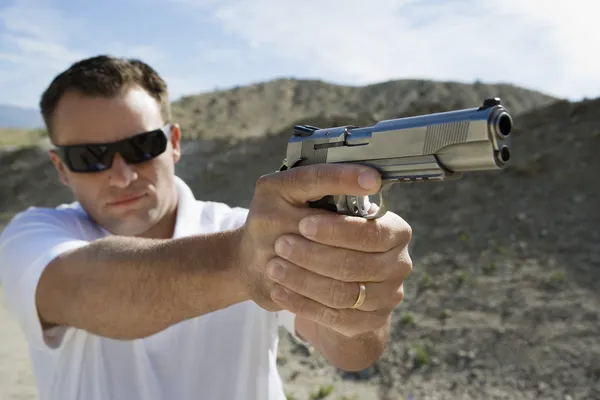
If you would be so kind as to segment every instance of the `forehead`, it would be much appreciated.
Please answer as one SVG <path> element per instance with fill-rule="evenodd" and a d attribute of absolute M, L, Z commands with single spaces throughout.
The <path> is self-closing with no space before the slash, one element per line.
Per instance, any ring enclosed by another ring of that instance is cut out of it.
<path fill-rule="evenodd" d="M 165 122 L 162 117 L 159 103 L 145 91 L 137 86 L 128 89 L 118 96 L 110 98 L 104 97 L 89 97 L 74 91 L 67 92 L 58 103 L 53 120 L 53 128 L 57 143 L 62 145 L 84 143 L 92 143 L 111 142 L 146 131 L 162 127 Z"/>

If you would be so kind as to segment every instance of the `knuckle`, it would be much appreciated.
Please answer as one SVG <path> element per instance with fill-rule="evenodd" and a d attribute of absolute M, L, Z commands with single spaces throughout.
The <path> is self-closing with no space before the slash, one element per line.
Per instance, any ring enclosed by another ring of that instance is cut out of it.
<path fill-rule="evenodd" d="M 270 191 L 273 186 L 275 179 L 273 178 L 273 174 L 266 174 L 261 176 L 256 180 L 255 187 L 256 192 L 261 193 L 266 191 Z"/>
<path fill-rule="evenodd" d="M 402 256 L 400 258 L 399 262 L 400 266 L 400 270 L 402 271 L 404 276 L 406 276 L 412 272 L 413 268 L 413 263 L 411 258 L 410 255 L 407 250 L 403 252 L 402 251 Z"/>
<path fill-rule="evenodd" d="M 322 183 L 326 180 L 327 176 L 326 169 L 322 164 L 307 166 L 305 170 L 301 177 L 305 182 L 306 184 L 310 184 L 317 185 Z"/>
<path fill-rule="evenodd" d="M 314 293 L 318 291 L 318 288 L 315 288 L 303 273 L 301 268 L 295 266 L 291 266 L 289 269 L 290 272 L 289 283 L 295 292 L 303 295 L 307 293 Z"/>
<path fill-rule="evenodd" d="M 328 325 L 334 326 L 339 324 L 340 318 L 340 313 L 335 310 L 328 307 L 320 307 L 317 312 L 317 319 L 323 323 L 323 324 Z"/>
<path fill-rule="evenodd" d="M 349 176 L 351 172 L 349 167 L 345 165 L 338 165 L 329 164 L 323 165 L 315 166 L 312 178 L 315 184 L 322 186 L 332 186 L 337 187 L 345 185 L 349 180 Z"/>
<path fill-rule="evenodd" d="M 320 166 L 313 166 L 313 168 L 311 168 L 310 180 L 313 182 L 318 185 L 326 182 L 328 176 L 327 172 L 323 167 L 319 165 Z"/>
<path fill-rule="evenodd" d="M 337 273 L 341 280 L 346 281 L 355 281 L 363 277 L 361 271 L 364 270 L 364 266 L 358 256 L 356 252 L 349 250 L 341 250 L 340 258 L 340 262 L 337 263 Z"/>
<path fill-rule="evenodd" d="M 407 222 L 405 220 L 403 225 L 404 227 L 403 231 L 404 233 L 404 239 L 406 243 L 409 243 L 412 239 L 413 233 L 413 229 L 411 225 Z"/>
<path fill-rule="evenodd" d="M 404 289 L 403 285 L 400 285 L 400 286 L 391 297 L 393 300 L 393 302 L 394 306 L 401 303 L 403 301 L 404 297 Z"/>
<path fill-rule="evenodd" d="M 397 215 L 394 216 L 398 220 L 394 224 L 395 228 L 394 231 L 397 237 L 396 241 L 400 243 L 400 245 L 407 245 L 412 238 L 413 232 L 412 226 L 405 220 L 401 217 Z"/>
<path fill-rule="evenodd" d="M 285 172 L 284 178 L 282 182 L 282 191 L 286 188 L 293 188 L 294 192 L 300 193 L 302 197 L 308 196 L 316 191 L 316 189 L 319 185 L 318 174 L 319 168 L 316 166 L 305 166 L 301 167 L 297 167 Z"/>
<path fill-rule="evenodd" d="M 385 229 L 382 229 L 382 225 L 374 221 L 368 220 L 364 220 L 366 221 L 361 221 L 362 229 L 358 229 L 357 232 L 358 237 L 357 239 L 363 248 L 370 248 L 375 246 L 379 249 L 386 240 L 384 234 Z"/>
<path fill-rule="evenodd" d="M 280 260 L 279 263 L 281 265 L 285 268 L 285 273 L 284 278 L 282 281 L 291 286 L 294 291 L 302 293 L 308 285 L 306 281 L 296 266 L 284 260 Z"/>
<path fill-rule="evenodd" d="M 331 168 L 331 183 L 335 185 L 344 185 L 348 183 L 353 175 L 352 171 L 348 168 L 344 168 L 344 166 L 339 166 L 339 168 Z"/>
<path fill-rule="evenodd" d="M 375 253 L 369 255 L 371 262 L 363 265 L 363 270 L 367 273 L 369 277 L 379 281 L 384 281 L 394 277 L 395 275 L 396 265 L 393 258 L 390 259 L 390 251 L 383 253 Z"/>
<path fill-rule="evenodd" d="M 311 180 L 306 178 L 307 174 L 307 169 L 299 167 L 289 171 L 289 172 L 285 174 L 285 185 L 290 187 L 294 187 L 299 190 L 308 192 L 310 190 Z"/>
<path fill-rule="evenodd" d="M 396 247 L 404 247 L 410 240 L 412 233 L 410 226 L 402 220 L 402 222 L 389 222 L 386 218 L 379 221 L 367 220 L 359 222 L 363 225 L 357 231 L 358 238 L 356 238 L 363 247 L 367 248 L 371 248 L 377 251 L 388 251 Z"/>
<path fill-rule="evenodd" d="M 298 265 L 302 266 L 311 265 L 315 264 L 314 251 L 310 251 L 305 241 L 299 240 L 291 235 L 289 236 L 286 235 L 285 237 L 291 245 L 291 252 L 288 259 Z"/>
<path fill-rule="evenodd" d="M 408 222 L 398 215 L 393 213 L 389 213 L 391 220 L 389 224 L 386 224 L 385 234 L 382 240 L 387 240 L 392 242 L 396 246 L 400 246 L 404 247 L 411 241 L 413 233 L 412 226 Z"/>
<path fill-rule="evenodd" d="M 353 304 L 353 293 L 352 286 L 345 282 L 339 282 L 339 280 L 330 292 L 330 294 L 332 301 L 333 307 L 346 307 Z"/>
<path fill-rule="evenodd" d="M 412 272 L 413 266 L 411 259 L 407 249 L 403 249 L 400 251 L 392 251 L 388 253 L 384 256 L 387 274 L 387 278 L 394 278 L 403 279 L 407 276 Z"/>

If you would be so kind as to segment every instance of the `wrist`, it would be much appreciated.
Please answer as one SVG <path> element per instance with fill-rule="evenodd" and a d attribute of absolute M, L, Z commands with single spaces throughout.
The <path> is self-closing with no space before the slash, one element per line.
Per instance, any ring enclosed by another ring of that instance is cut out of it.
<path fill-rule="evenodd" d="M 176 296 L 181 297 L 186 309 L 187 318 L 191 318 L 228 307 L 249 299 L 244 283 L 239 253 L 239 233 L 233 230 L 179 239 L 185 242 L 185 246 L 179 246 L 178 253 L 186 255 L 180 259 L 185 273 L 179 275 Z"/>
<path fill-rule="evenodd" d="M 232 292 L 237 300 L 236 302 L 241 302 L 248 301 L 252 299 L 249 289 L 248 280 L 249 278 L 246 272 L 246 262 L 242 254 L 243 236 L 244 228 L 243 226 L 227 232 L 224 235 L 227 242 L 226 248 L 229 255 L 225 264 L 227 279 L 229 279 Z"/>

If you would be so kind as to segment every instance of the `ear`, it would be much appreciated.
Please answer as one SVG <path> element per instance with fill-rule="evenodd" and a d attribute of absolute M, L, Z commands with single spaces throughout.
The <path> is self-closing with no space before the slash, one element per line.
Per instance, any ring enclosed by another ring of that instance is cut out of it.
<path fill-rule="evenodd" d="M 181 156 L 181 130 L 179 124 L 173 124 L 171 128 L 171 133 L 170 140 L 172 147 L 173 160 L 175 164 L 180 160 Z"/>
<path fill-rule="evenodd" d="M 58 174 L 59 179 L 64 185 L 68 186 L 69 182 L 67 173 L 66 168 L 64 164 L 58 155 L 55 150 L 51 149 L 48 152 L 52 162 Z"/>

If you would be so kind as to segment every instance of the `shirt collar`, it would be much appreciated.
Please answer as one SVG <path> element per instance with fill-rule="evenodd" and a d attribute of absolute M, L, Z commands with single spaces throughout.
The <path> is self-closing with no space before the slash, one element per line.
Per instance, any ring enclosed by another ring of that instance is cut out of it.
<path fill-rule="evenodd" d="M 190 187 L 179 177 L 175 176 L 175 183 L 178 199 L 178 205 L 177 214 L 173 238 L 177 238 L 196 234 L 200 232 L 200 207 Z"/>

